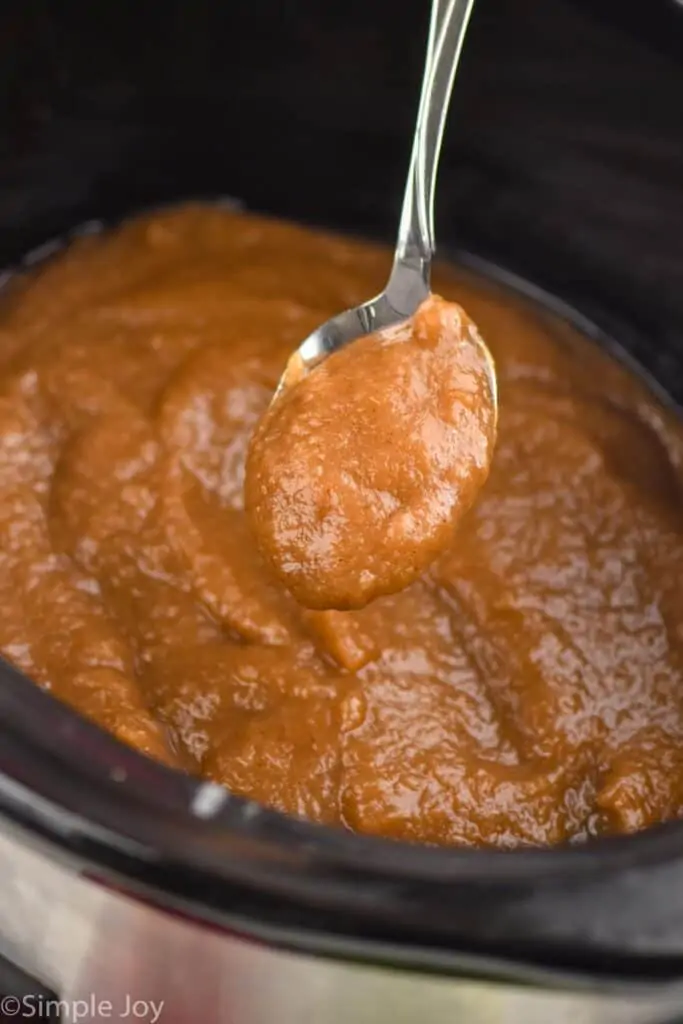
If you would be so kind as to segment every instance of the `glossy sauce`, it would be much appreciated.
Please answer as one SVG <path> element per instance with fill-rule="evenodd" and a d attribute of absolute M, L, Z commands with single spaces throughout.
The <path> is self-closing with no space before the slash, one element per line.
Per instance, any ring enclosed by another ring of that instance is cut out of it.
<path fill-rule="evenodd" d="M 299 606 L 263 562 L 245 518 L 243 491 L 246 448 L 292 348 L 325 318 L 378 292 L 386 278 L 391 256 L 382 249 L 219 208 L 192 206 L 138 219 L 107 236 L 82 240 L 6 293 L 0 313 L 0 650 L 44 688 L 152 756 L 282 810 L 332 824 L 415 841 L 503 846 L 554 843 L 607 831 L 628 832 L 680 814 L 683 803 L 683 535 L 681 520 L 682 427 L 635 378 L 556 319 L 491 286 L 443 267 L 433 282 L 438 293 L 461 304 L 480 328 L 496 359 L 500 396 L 497 446 L 489 479 L 453 536 L 453 544 L 412 584 L 357 611 L 310 611 Z"/>
<path fill-rule="evenodd" d="M 459 306 L 432 295 L 408 321 L 361 338 L 330 356 L 311 373 L 280 390 L 254 431 L 247 455 L 245 487 L 246 510 L 261 554 L 287 589 L 304 607 L 344 610 L 361 608 L 377 597 L 399 591 L 417 579 L 442 551 L 452 545 L 454 530 L 475 499 L 488 474 L 494 447 L 497 414 L 492 362 L 473 323 Z"/>

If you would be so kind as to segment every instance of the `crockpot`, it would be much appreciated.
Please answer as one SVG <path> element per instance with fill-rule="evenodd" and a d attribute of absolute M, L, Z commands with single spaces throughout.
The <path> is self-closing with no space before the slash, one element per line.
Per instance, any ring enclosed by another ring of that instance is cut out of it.
<path fill-rule="evenodd" d="M 238 1024 L 324 1024 L 353 1022 L 663 1024 L 683 1018 L 683 822 L 568 849 L 501 851 L 426 848 L 365 837 L 286 818 L 217 787 L 166 769 L 128 750 L 2 663 L 0 680 L 0 1016 L 21 1019 L 57 1015 L 69 1020 L 228 1021 Z M 365 235 L 392 238 L 421 70 L 427 11 L 388 0 L 348 0 L 344 5 L 157 2 L 133 5 L 4 0 L 0 15 L 0 264 L 9 269 L 47 257 L 78 224 L 89 230 L 144 207 L 186 198 L 232 196 L 257 209 Z M 450 256 L 534 295 L 605 342 L 615 338 L 675 402 L 683 401 L 683 8 L 674 0 L 634 3 L 603 0 L 479 0 L 452 108 L 438 193 L 437 234 Z"/>

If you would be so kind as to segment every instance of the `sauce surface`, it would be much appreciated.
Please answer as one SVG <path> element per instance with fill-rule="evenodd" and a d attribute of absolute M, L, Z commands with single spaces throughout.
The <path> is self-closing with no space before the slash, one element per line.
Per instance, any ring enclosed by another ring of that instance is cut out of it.
<path fill-rule="evenodd" d="M 453 543 L 454 530 L 475 499 L 489 472 L 496 431 L 495 372 L 474 324 L 460 307 L 431 295 L 408 321 L 355 340 L 278 394 L 255 429 L 247 455 L 245 487 L 246 510 L 261 554 L 286 587 L 304 607 L 343 610 L 362 608 L 381 595 L 397 592 L 416 580 L 438 554 Z"/>
<path fill-rule="evenodd" d="M 629 832 L 680 814 L 683 802 L 683 531 L 681 515 L 682 428 L 638 380 L 561 322 L 502 291 L 448 268 L 435 273 L 434 289 L 465 307 L 493 351 L 499 382 L 498 440 L 490 476 L 447 550 L 411 585 L 355 611 L 315 611 L 300 607 L 263 562 L 246 521 L 243 492 L 246 449 L 291 351 L 318 323 L 381 289 L 392 257 L 382 249 L 215 207 L 190 206 L 141 218 L 104 237 L 83 239 L 5 292 L 0 311 L 0 651 L 40 685 L 148 754 L 287 812 L 354 829 L 423 842 L 503 846 L 554 843 L 607 832 Z"/>

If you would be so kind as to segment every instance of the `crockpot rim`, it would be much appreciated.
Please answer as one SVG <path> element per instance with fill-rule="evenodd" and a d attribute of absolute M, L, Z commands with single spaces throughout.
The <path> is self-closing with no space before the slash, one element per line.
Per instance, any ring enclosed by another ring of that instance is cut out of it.
<path fill-rule="evenodd" d="M 519 880 L 583 875 L 624 866 L 663 863 L 683 853 L 683 821 L 671 820 L 631 834 L 602 836 L 586 842 L 548 847 L 478 848 L 411 843 L 326 825 L 289 815 L 232 793 L 217 784 L 170 768 L 126 745 L 37 685 L 0 657 L 0 789 L 0 811 L 21 824 L 32 821 L 46 825 L 45 834 L 74 847 L 80 838 L 94 838 L 104 845 L 143 852 L 150 838 L 133 828 L 112 828 L 103 812 L 86 819 L 78 805 L 54 796 L 52 786 L 36 784 L 33 768 L 50 768 L 55 760 L 78 779 L 81 797 L 90 789 L 102 808 L 102 798 L 130 798 L 148 813 L 158 811 L 157 853 L 167 853 L 160 828 L 175 819 L 174 824 L 192 826 L 188 842 L 234 837 L 243 837 L 268 847 L 289 840 L 310 866 L 313 858 L 331 867 L 375 869 L 418 881 L 454 882 L 475 879 L 502 886 Z M 201 809 L 203 793 L 219 793 L 223 799 L 208 813 Z M 37 799 L 20 810 L 15 797 L 28 786 Z M 91 755 L 86 767 L 76 752 L 86 744 Z M 7 750 L 27 755 L 22 764 L 7 757 Z M 154 783 L 162 784 L 164 801 L 155 800 Z M 37 734 L 43 726 L 49 726 L 41 739 Z M 225 864 L 223 851 L 215 867 Z M 63 828 L 57 817 L 63 811 Z M 55 778 L 46 771 L 42 779 Z"/>
<path fill-rule="evenodd" d="M 639 867 L 680 859 L 682 828 L 672 823 L 633 836 L 605 838 L 597 857 L 586 847 L 507 851 L 425 847 L 347 832 L 281 814 L 225 792 L 224 805 L 211 820 L 203 820 L 192 807 L 197 792 L 208 784 L 157 763 L 125 745 L 0 661 L 0 821 L 39 852 L 52 853 L 93 883 L 193 923 L 292 951 L 438 974 L 460 973 L 465 963 L 481 977 L 516 979 L 521 985 L 544 976 L 546 983 L 572 988 L 578 985 L 660 986 L 683 980 L 683 959 L 672 952 L 649 953 L 620 944 L 619 935 L 595 936 L 589 921 L 584 934 L 564 936 L 545 931 L 555 914 L 552 897 L 539 925 L 527 931 L 515 920 L 494 935 L 470 919 L 445 924 L 431 919 L 442 903 L 470 891 L 483 901 L 476 914 L 485 922 L 526 881 L 534 889 L 545 881 L 560 881 L 560 893 L 573 874 L 588 884 Z M 86 768 L 78 754 L 89 743 Z M 164 792 L 161 802 L 152 787 L 159 784 Z"/>

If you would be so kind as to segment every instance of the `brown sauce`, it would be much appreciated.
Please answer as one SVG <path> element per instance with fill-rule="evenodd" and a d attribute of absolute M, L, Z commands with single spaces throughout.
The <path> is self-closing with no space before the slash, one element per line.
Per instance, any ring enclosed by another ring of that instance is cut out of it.
<path fill-rule="evenodd" d="M 345 827 L 419 842 L 504 845 L 553 843 L 605 832 L 628 832 L 680 814 L 683 803 L 683 529 L 680 513 L 683 429 L 636 378 L 559 321 L 511 295 L 444 267 L 433 281 L 438 293 L 461 304 L 478 325 L 496 360 L 500 397 L 497 445 L 489 478 L 443 554 L 415 582 L 356 611 L 314 611 L 299 606 L 260 555 L 243 512 L 244 463 L 248 442 L 293 347 L 324 319 L 380 290 L 391 260 L 385 250 L 214 207 L 192 206 L 141 218 L 102 238 L 86 238 L 9 290 L 0 309 L 0 651 L 43 687 L 151 756 L 285 811 Z"/>
<path fill-rule="evenodd" d="M 316 370 L 279 391 L 254 431 L 247 455 L 245 486 L 246 509 L 259 550 L 285 587 L 303 607 L 344 610 L 362 608 L 377 597 L 399 591 L 416 580 L 438 555 L 452 545 L 454 529 L 471 506 L 489 472 L 496 431 L 495 386 L 490 358 L 472 322 L 460 307 L 433 295 L 405 322 L 361 338 L 328 357 Z"/>

